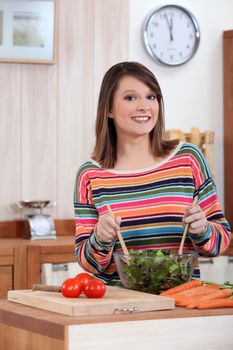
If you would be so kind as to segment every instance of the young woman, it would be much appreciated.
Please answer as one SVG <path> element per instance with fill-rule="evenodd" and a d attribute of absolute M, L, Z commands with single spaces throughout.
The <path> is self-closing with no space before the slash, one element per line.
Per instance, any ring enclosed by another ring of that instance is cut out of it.
<path fill-rule="evenodd" d="M 185 223 L 189 223 L 188 239 L 183 249 L 197 251 L 200 256 L 215 256 L 223 253 L 228 247 L 230 240 L 230 228 L 222 212 L 217 198 L 216 191 L 208 166 L 200 150 L 192 144 L 177 141 L 167 141 L 163 140 L 164 124 L 163 99 L 161 89 L 153 73 L 140 63 L 134 62 L 122 62 L 111 67 L 105 74 L 100 91 L 96 123 L 96 144 L 91 158 L 78 169 L 75 185 L 74 203 L 76 227 L 76 237 L 75 242 L 77 259 L 82 268 L 90 272 L 107 283 L 114 284 L 119 281 L 113 257 L 113 252 L 122 250 L 116 235 L 116 230 L 120 230 L 128 249 L 153 249 L 164 248 L 178 250 Z M 198 205 L 192 206 L 194 196 L 198 196 Z M 114 214 L 114 218 L 107 212 L 109 204 Z"/>

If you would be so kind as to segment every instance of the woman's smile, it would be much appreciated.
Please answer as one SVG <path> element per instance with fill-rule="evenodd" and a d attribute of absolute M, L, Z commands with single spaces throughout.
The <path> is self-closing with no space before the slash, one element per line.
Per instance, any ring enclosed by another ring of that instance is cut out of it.
<path fill-rule="evenodd" d="M 131 119 L 137 123 L 142 124 L 144 124 L 150 121 L 151 117 L 147 116 L 134 116 L 136 117 L 131 117 Z"/>

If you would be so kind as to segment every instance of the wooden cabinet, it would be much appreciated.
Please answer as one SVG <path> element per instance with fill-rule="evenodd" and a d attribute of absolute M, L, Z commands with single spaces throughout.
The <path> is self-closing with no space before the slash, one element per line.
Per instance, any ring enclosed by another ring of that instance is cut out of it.
<path fill-rule="evenodd" d="M 223 36 L 224 63 L 224 185 L 225 189 L 224 193 L 225 201 L 225 214 L 233 230 L 233 30 L 228 31 L 224 31 Z"/>
<path fill-rule="evenodd" d="M 0 298 L 2 298 L 6 297 L 7 292 L 9 289 L 13 289 L 13 285 L 14 267 L 14 249 L 11 247 L 2 247 L 1 245 L 0 252 Z"/>
<path fill-rule="evenodd" d="M 5 298 L 8 290 L 13 289 L 13 267 L 11 266 L 0 266 L 0 298 Z"/>
<path fill-rule="evenodd" d="M 31 289 L 33 284 L 41 283 L 41 264 L 46 263 L 60 263 L 75 262 L 74 243 L 74 236 L 58 236 L 56 240 L 44 240 L 34 241 L 18 238 L 10 239 L 4 238 L 0 239 L 0 298 L 6 298 L 8 290 L 17 289 Z"/>
<path fill-rule="evenodd" d="M 55 224 L 57 236 L 56 240 L 39 240 L 35 241 L 23 238 L 28 236 L 27 226 L 24 221 L 0 221 L 0 298 L 6 298 L 8 290 L 17 289 L 31 289 L 33 284 L 41 283 L 41 264 L 46 263 L 60 263 L 75 262 L 76 260 L 74 250 L 74 239 L 75 231 L 74 220 L 70 219 L 64 220 L 55 220 Z"/>

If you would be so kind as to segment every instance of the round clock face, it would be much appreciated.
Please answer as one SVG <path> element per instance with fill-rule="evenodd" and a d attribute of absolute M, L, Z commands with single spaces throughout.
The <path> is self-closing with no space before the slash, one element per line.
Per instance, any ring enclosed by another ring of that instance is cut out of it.
<path fill-rule="evenodd" d="M 173 66 L 175 66 L 183 64 L 191 59 L 195 53 L 198 47 L 200 39 L 200 32 L 198 23 L 194 16 L 187 10 L 181 6 L 173 5 L 167 5 L 156 10 L 146 18 L 143 29 L 143 40 L 147 50 L 153 59 L 162 64 Z"/>

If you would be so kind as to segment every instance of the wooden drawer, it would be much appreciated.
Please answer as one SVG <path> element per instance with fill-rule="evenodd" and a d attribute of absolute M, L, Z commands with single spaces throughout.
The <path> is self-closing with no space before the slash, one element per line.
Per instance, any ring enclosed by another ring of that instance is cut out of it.
<path fill-rule="evenodd" d="M 13 288 L 13 266 L 0 266 L 0 287 L 1 285 L 0 292 L 0 299 L 7 298 L 7 294 L 8 290 L 12 290 Z"/>

